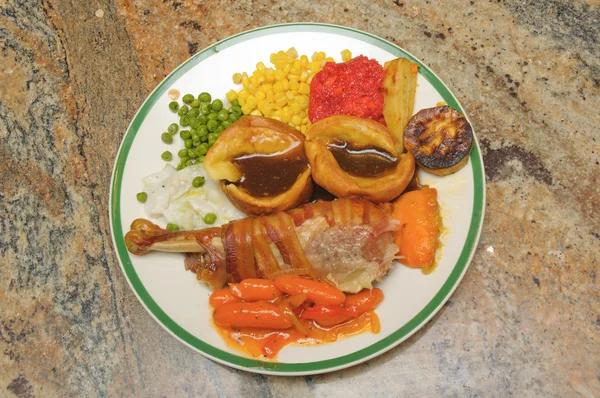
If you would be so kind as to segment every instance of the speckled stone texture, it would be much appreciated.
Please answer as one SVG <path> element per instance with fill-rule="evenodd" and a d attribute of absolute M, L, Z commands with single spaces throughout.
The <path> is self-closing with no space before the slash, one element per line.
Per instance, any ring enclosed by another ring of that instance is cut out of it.
<path fill-rule="evenodd" d="M 256 1 L 92 0 L 0 1 L 0 396 L 145 396 L 510 396 L 600 397 L 600 186 L 600 1 L 574 1 L 395 1 L 349 0 L 345 2 Z M 454 91 L 469 114 L 482 145 L 488 183 L 486 218 L 478 250 L 468 273 L 447 305 L 422 329 L 401 346 L 360 366 L 326 375 L 290 378 L 258 376 L 220 366 L 182 345 L 161 328 L 138 303 L 121 272 L 111 245 L 108 215 L 110 172 L 124 131 L 141 102 L 165 75 L 189 56 L 220 39 L 258 26 L 295 21 L 329 22 L 365 30 L 406 48 L 432 68 Z"/>

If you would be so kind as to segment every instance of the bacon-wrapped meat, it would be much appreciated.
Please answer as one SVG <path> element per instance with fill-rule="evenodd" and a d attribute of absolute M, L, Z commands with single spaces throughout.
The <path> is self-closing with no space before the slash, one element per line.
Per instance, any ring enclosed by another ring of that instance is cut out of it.
<path fill-rule="evenodd" d="M 308 203 L 292 210 L 267 216 L 253 217 L 233 221 L 221 227 L 195 231 L 167 231 L 144 219 L 135 220 L 125 238 L 128 249 L 133 254 L 144 254 L 151 250 L 186 252 L 185 267 L 214 290 L 220 288 L 228 282 L 238 282 L 247 278 L 273 278 L 284 274 L 305 275 L 317 279 L 328 280 L 343 291 L 353 293 L 372 286 L 372 282 L 380 279 L 390 268 L 398 250 L 393 241 L 393 233 L 397 228 L 397 222 L 392 218 L 390 205 L 376 205 L 368 201 L 355 199 L 339 199 L 329 202 Z"/>

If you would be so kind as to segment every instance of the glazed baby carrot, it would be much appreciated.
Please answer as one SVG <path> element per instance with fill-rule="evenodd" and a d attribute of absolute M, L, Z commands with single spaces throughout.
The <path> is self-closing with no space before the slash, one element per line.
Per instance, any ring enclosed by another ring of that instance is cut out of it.
<path fill-rule="evenodd" d="M 215 309 L 213 316 L 215 323 L 220 326 L 239 328 L 254 328 L 277 329 L 287 329 L 293 326 L 292 321 L 286 317 L 281 309 L 277 306 L 271 303 L 263 301 L 255 302 L 233 302 L 222 305 Z"/>
<path fill-rule="evenodd" d="M 232 302 L 238 302 L 241 300 L 230 293 L 229 289 L 221 289 L 215 291 L 210 295 L 209 299 L 209 303 L 213 308 L 217 308 L 224 304 Z"/>
<path fill-rule="evenodd" d="M 373 310 L 380 304 L 384 297 L 382 290 L 377 288 L 371 289 L 365 289 L 355 294 L 347 295 L 344 305 L 345 309 L 352 312 L 355 312 L 357 316 L 367 311 Z"/>
<path fill-rule="evenodd" d="M 330 326 L 337 325 L 359 316 L 365 312 L 374 310 L 381 302 L 384 296 L 382 291 L 376 287 L 372 289 L 364 289 L 360 292 L 347 295 L 343 306 L 337 305 L 320 306 L 316 305 L 312 307 L 306 308 L 302 314 L 301 318 L 307 320 L 314 320 L 323 326 Z"/>
<path fill-rule="evenodd" d="M 345 294 L 335 287 L 327 283 L 297 276 L 282 276 L 275 278 L 274 283 L 277 288 L 287 294 L 292 295 L 306 294 L 306 300 L 314 303 L 318 305 L 331 305 L 342 304 L 345 300 Z"/>
<path fill-rule="evenodd" d="M 334 326 L 343 323 L 356 317 L 357 315 L 347 310 L 343 307 L 339 305 L 323 306 L 316 305 L 316 306 L 306 308 L 302 314 L 300 319 L 307 320 L 314 320 L 322 326 Z"/>
<path fill-rule="evenodd" d="M 430 267 L 434 264 L 436 251 L 439 245 L 438 239 L 440 234 L 441 224 L 441 218 L 437 201 L 437 190 L 432 188 L 428 188 L 408 192 L 400 196 L 393 204 L 393 217 L 400 221 L 400 228 L 395 233 L 395 242 L 399 248 L 399 253 L 402 257 L 398 260 L 409 267 Z"/>
<path fill-rule="evenodd" d="M 274 299 L 283 295 L 283 293 L 276 287 L 272 281 L 264 279 L 248 278 L 237 284 L 229 284 L 229 290 L 232 295 L 246 301 L 261 301 L 259 300 L 269 301 Z"/>

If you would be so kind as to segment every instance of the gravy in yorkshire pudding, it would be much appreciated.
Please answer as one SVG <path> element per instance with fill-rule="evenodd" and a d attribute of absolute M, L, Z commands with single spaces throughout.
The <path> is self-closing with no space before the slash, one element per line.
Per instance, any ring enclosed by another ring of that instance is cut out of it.
<path fill-rule="evenodd" d="M 215 180 L 221 180 L 222 189 L 233 204 L 247 215 L 265 215 L 294 208 L 310 199 L 313 187 L 311 173 L 304 149 L 304 137 L 300 132 L 277 120 L 254 116 L 246 116 L 230 126 L 222 133 L 207 154 L 204 163 L 206 169 L 210 177 Z"/>
<path fill-rule="evenodd" d="M 410 182 L 415 170 L 414 156 L 410 153 L 400 153 L 395 137 L 381 123 L 353 116 L 337 115 L 320 120 L 308 130 L 305 143 L 306 153 L 312 169 L 312 176 L 316 183 L 338 197 L 360 197 L 375 202 L 388 202 L 399 196 Z"/>

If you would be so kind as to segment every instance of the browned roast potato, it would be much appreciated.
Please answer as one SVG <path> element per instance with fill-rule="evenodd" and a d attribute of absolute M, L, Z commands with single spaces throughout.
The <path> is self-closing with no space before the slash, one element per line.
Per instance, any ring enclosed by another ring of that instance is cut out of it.
<path fill-rule="evenodd" d="M 442 176 L 451 174 L 457 171 L 467 163 L 474 140 L 472 128 L 464 116 L 458 111 L 447 106 L 442 106 L 421 110 L 413 116 L 404 130 L 404 147 L 413 154 L 419 166 L 431 173 Z"/>

